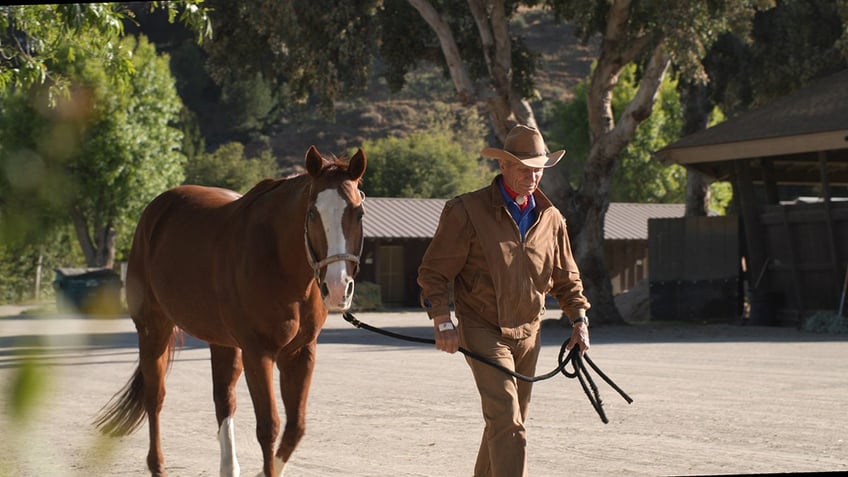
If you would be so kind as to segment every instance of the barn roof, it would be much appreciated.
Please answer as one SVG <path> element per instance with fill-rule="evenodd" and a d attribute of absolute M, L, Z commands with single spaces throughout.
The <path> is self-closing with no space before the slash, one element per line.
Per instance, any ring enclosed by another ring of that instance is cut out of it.
<path fill-rule="evenodd" d="M 733 161 L 752 158 L 770 158 L 773 162 L 773 173 L 778 183 L 789 184 L 817 184 L 821 182 L 820 153 L 827 153 L 827 165 L 830 184 L 848 184 L 848 69 L 813 81 L 809 85 L 759 108 L 739 115 L 710 128 L 684 137 L 656 152 L 658 158 L 667 163 L 673 162 L 691 167 L 719 180 L 727 180 L 733 175 Z M 758 163 L 751 163 L 756 170 L 752 176 L 758 178 L 763 176 Z"/>
<path fill-rule="evenodd" d="M 425 239 L 432 237 L 436 230 L 440 214 L 447 199 L 393 198 L 367 197 L 365 203 L 366 217 L 364 227 L 365 236 L 369 238 Z M 685 212 L 685 204 L 657 204 L 611 203 L 606 215 L 605 230 L 605 240 L 646 240 L 648 236 L 648 218 L 663 218 L 682 217 Z"/>

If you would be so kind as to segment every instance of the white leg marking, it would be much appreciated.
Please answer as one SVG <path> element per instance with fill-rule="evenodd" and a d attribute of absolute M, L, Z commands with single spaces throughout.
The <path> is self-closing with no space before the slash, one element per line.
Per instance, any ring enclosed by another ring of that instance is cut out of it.
<path fill-rule="evenodd" d="M 275 456 L 274 460 L 275 462 L 275 469 L 276 477 L 280 477 L 283 475 L 283 471 L 286 463 L 279 457 Z M 266 477 L 263 470 L 255 477 Z"/>
<path fill-rule="evenodd" d="M 238 477 L 240 474 L 240 469 L 237 458 L 235 444 L 235 431 L 234 418 L 231 416 L 224 419 L 221 425 L 218 434 L 218 438 L 221 452 L 220 469 L 220 477 Z"/>

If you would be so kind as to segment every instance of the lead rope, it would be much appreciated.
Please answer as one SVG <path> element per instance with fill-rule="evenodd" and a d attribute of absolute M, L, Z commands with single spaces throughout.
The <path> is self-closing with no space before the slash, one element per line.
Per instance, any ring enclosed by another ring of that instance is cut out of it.
<path fill-rule="evenodd" d="M 585 361 L 602 379 L 622 396 L 629 404 L 633 402 L 632 398 L 617 385 L 604 373 L 600 369 L 585 352 L 581 355 L 577 346 L 568 351 L 566 347 L 570 340 L 566 339 L 561 346 L 558 358 L 558 366 L 549 373 L 538 376 L 527 376 L 507 368 L 463 347 L 459 347 L 459 351 L 467 356 L 497 369 L 517 379 L 527 382 L 535 382 L 548 379 L 558 374 L 562 374 L 568 378 L 577 378 L 585 394 L 604 424 L 609 422 L 603 409 L 603 403 L 596 384 L 583 363 Z M 357 319 L 349 312 L 343 312 L 344 319 L 356 327 L 394 338 L 407 341 L 426 344 L 434 344 L 436 340 L 400 334 L 372 326 Z M 567 371 L 566 366 L 571 363 L 573 371 Z"/>

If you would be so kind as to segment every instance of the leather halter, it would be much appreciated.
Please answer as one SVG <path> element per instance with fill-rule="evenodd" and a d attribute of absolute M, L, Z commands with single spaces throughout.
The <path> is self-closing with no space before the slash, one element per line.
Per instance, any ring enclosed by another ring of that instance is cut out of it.
<path fill-rule="evenodd" d="M 353 263 L 358 266 L 360 262 L 360 256 L 348 253 L 342 253 L 331 255 L 321 260 L 317 260 L 309 243 L 308 226 L 308 222 L 304 229 L 305 246 L 309 263 L 314 272 L 314 277 L 316 281 L 320 283 L 320 271 L 330 264 L 339 261 L 348 261 Z"/>

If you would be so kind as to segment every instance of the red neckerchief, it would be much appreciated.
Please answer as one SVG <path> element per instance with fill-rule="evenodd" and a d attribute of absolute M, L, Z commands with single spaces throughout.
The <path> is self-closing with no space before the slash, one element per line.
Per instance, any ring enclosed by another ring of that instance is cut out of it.
<path fill-rule="evenodd" d="M 505 180 L 502 180 L 502 184 L 504 189 L 513 201 L 515 201 L 518 195 L 517 192 L 513 191 L 507 184 Z M 523 212 L 528 205 L 530 201 L 528 196 L 525 196 L 525 200 L 523 204 L 519 204 L 516 201 L 516 205 L 518 205 L 519 209 Z"/>

